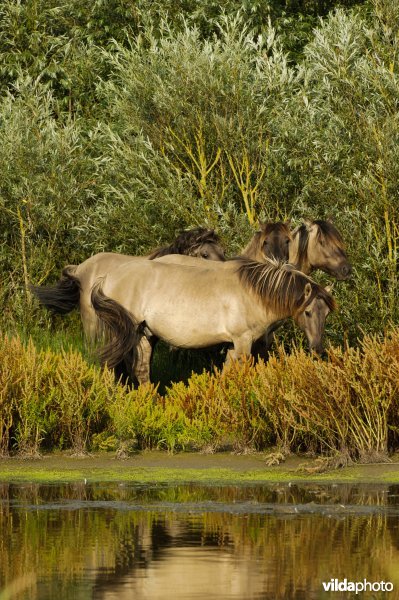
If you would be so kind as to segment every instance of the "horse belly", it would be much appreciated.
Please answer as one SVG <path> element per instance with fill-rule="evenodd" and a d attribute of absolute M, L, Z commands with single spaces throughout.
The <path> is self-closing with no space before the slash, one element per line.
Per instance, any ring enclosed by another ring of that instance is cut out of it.
<path fill-rule="evenodd" d="M 144 320 L 151 331 L 157 336 L 173 346 L 189 348 L 200 348 L 220 343 L 224 341 L 229 341 L 224 324 L 223 319 L 215 318 L 216 315 L 210 315 L 194 311 L 192 306 L 188 309 L 184 309 L 176 306 L 174 310 L 164 307 L 144 309 Z"/>

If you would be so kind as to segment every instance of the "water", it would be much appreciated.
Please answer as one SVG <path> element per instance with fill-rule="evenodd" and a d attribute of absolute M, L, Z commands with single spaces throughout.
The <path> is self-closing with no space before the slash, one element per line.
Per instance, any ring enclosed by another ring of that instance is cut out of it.
<path fill-rule="evenodd" d="M 296 485 L 228 486 L 142 486 L 125 484 L 59 485 L 0 484 L 0 590 L 6 588 L 10 594 L 0 593 L 0 600 L 7 598 L 50 600 L 123 599 L 180 600 L 274 600 L 283 599 L 306 600 L 325 598 L 399 598 L 399 486 Z M 324 592 L 322 582 L 328 583 L 332 578 L 341 581 L 393 582 L 394 591 L 354 595 L 350 592 Z"/>

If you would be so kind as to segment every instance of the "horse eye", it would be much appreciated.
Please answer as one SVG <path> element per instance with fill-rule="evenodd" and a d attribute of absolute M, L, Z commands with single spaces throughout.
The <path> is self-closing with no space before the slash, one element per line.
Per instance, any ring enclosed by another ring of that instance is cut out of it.
<path fill-rule="evenodd" d="M 209 255 L 207 252 L 203 252 L 205 253 L 202 253 L 202 256 L 205 260 L 206 259 L 210 256 Z"/>
<path fill-rule="evenodd" d="M 290 241 L 288 238 L 285 242 L 286 245 L 288 245 Z"/>
<path fill-rule="evenodd" d="M 311 316 L 311 312 L 312 311 L 308 310 L 303 311 L 305 312 L 306 317 L 310 317 Z"/>

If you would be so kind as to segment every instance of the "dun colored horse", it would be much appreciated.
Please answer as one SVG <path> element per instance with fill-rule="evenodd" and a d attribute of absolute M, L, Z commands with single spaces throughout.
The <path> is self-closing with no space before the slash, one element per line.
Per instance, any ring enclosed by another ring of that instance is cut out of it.
<path fill-rule="evenodd" d="M 79 306 L 84 330 L 88 341 L 95 341 L 98 331 L 98 322 L 92 307 L 90 299 L 91 289 L 97 278 L 101 277 L 114 270 L 124 263 L 133 262 L 138 258 L 144 258 L 114 253 L 105 252 L 94 255 L 78 265 L 69 265 L 63 269 L 62 276 L 55 286 L 31 286 L 31 290 L 37 297 L 42 304 L 54 312 L 62 314 L 68 313 Z M 225 261 L 223 250 L 219 243 L 219 239 L 215 231 L 203 228 L 197 228 L 192 230 L 183 231 L 171 245 L 162 247 L 155 250 L 145 258 L 152 260 L 162 256 L 178 254 L 218 261 Z"/>
<path fill-rule="evenodd" d="M 96 283 L 93 288 L 91 296 L 92 304 L 110 339 L 101 352 L 102 363 L 112 368 L 124 361 L 141 384 L 149 380 L 149 361 L 137 359 L 151 350 L 151 343 L 148 338 L 153 335 L 176 347 L 189 348 L 200 348 L 224 342 L 231 343 L 234 347 L 228 351 L 226 362 L 250 354 L 252 344 L 278 322 L 292 316 L 306 335 L 311 349 L 319 353 L 323 352 L 322 339 L 326 317 L 335 307 L 335 303 L 328 289 L 324 289 L 302 273 L 289 266 L 280 266 L 274 262 L 259 263 L 243 256 L 223 263 L 204 263 L 196 267 L 172 264 L 162 261 L 149 261 L 137 259 L 134 263 L 126 263 Z"/>

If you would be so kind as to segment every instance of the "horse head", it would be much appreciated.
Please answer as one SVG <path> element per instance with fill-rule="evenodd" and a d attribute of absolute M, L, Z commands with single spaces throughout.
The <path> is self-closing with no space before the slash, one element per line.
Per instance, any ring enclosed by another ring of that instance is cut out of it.
<path fill-rule="evenodd" d="M 250 258 L 259 262 L 265 262 L 266 259 L 274 259 L 283 262 L 288 261 L 289 255 L 289 246 L 292 240 L 291 233 L 289 227 L 289 222 L 280 222 L 272 223 L 269 222 L 265 223 L 261 223 L 259 231 L 256 232 L 246 247 L 241 253 Z"/>
<path fill-rule="evenodd" d="M 291 233 L 289 227 L 289 221 L 287 222 L 265 223 L 260 224 L 261 230 L 261 241 L 262 251 L 265 257 L 274 259 L 285 262 L 288 261 L 289 255 L 289 245 L 292 239 Z"/>
<path fill-rule="evenodd" d="M 324 288 L 310 281 L 305 285 L 302 303 L 294 317 L 295 321 L 306 336 L 309 344 L 310 349 L 321 355 L 324 353 L 323 340 L 322 342 L 324 332 L 326 319 L 329 313 L 334 310 L 336 306 L 335 301 L 331 295 L 331 285 Z"/>
<path fill-rule="evenodd" d="M 294 260 L 298 268 L 308 273 L 314 270 L 319 269 L 333 276 L 338 280 L 346 280 L 350 278 L 352 273 L 352 267 L 348 260 L 341 235 L 336 228 L 330 221 L 324 220 L 307 221 L 293 232 L 293 237 L 299 235 L 298 251 L 297 256 Z"/>

